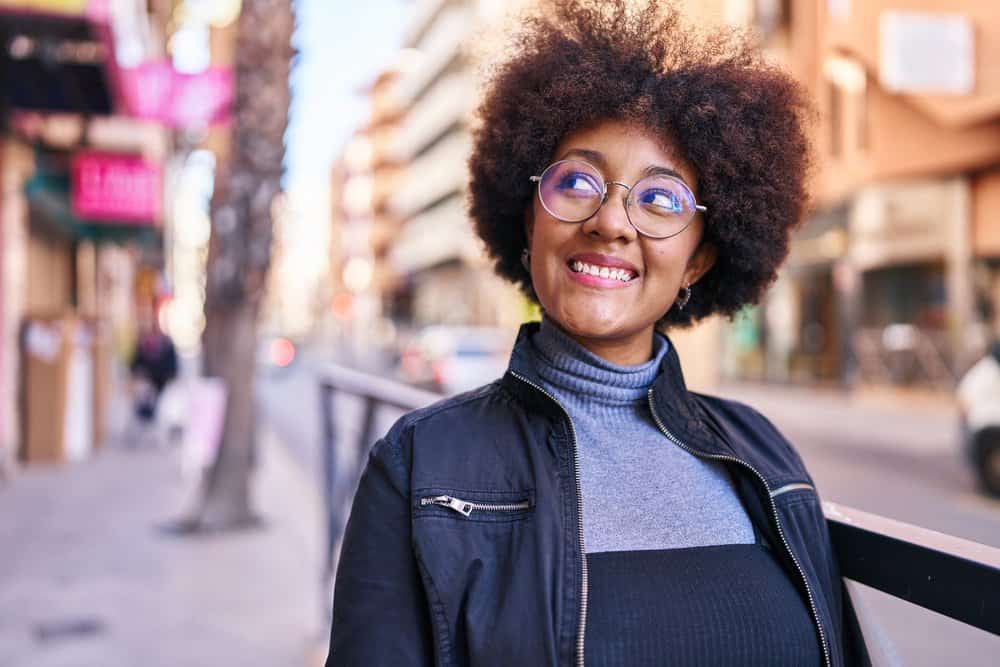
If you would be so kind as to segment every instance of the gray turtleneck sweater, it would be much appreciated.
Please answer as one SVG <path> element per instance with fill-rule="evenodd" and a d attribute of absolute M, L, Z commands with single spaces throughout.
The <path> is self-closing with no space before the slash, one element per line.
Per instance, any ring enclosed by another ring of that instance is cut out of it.
<path fill-rule="evenodd" d="M 653 359 L 636 366 L 619 366 L 592 354 L 569 337 L 545 317 L 532 342 L 532 352 L 545 389 L 554 395 L 569 413 L 577 434 L 585 547 L 587 553 L 665 549 L 732 544 L 754 543 L 754 531 L 725 468 L 721 464 L 697 458 L 671 442 L 662 434 L 651 417 L 646 392 L 658 374 L 669 343 L 663 335 L 655 334 Z"/>

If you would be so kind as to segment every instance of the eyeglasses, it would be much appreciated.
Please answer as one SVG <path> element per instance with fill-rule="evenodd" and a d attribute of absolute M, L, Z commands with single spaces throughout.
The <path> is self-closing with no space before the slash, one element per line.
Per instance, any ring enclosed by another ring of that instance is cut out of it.
<path fill-rule="evenodd" d="M 616 185 L 626 189 L 625 208 L 628 221 L 639 233 L 654 239 L 664 239 L 680 234 L 688 227 L 697 212 L 706 212 L 707 208 L 696 203 L 694 195 L 681 179 L 665 174 L 656 174 L 643 178 L 631 186 L 616 181 L 606 182 L 599 170 L 587 162 L 569 159 L 557 161 L 546 168 L 540 176 L 531 176 L 530 180 L 538 183 L 538 195 L 543 208 L 556 219 L 566 222 L 583 222 L 593 217 L 608 199 L 608 185 Z"/>

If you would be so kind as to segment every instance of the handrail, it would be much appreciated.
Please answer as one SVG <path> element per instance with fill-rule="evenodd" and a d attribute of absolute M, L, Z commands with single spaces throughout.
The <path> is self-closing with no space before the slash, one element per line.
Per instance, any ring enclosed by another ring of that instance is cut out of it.
<path fill-rule="evenodd" d="M 320 460 L 323 467 L 322 488 L 327 517 L 325 548 L 325 579 L 331 582 L 335 572 L 335 551 L 346 526 L 347 515 L 346 510 L 362 473 L 369 449 L 374 441 L 374 421 L 379 405 L 385 405 L 405 411 L 409 411 L 441 399 L 442 395 L 418 389 L 412 386 L 335 364 L 328 364 L 324 368 L 319 385 L 320 410 L 323 442 Z M 337 425 L 333 410 L 333 396 L 337 391 L 359 397 L 365 402 L 364 415 L 354 461 L 342 474 L 338 469 L 336 452 L 337 442 Z M 338 475 L 344 479 L 342 484 Z"/>
<path fill-rule="evenodd" d="M 841 573 L 844 577 L 996 635 L 1000 635 L 1000 549 L 830 502 L 824 502 L 823 507 Z"/>
<path fill-rule="evenodd" d="M 830 502 L 824 502 L 823 507 L 841 572 L 844 577 L 996 635 L 1000 635 L 1000 550 L 977 543 Z M 368 451 L 373 441 L 374 416 L 380 404 L 407 411 L 428 405 L 443 396 L 391 380 L 331 364 L 319 382 L 323 428 L 324 495 L 328 517 L 326 546 L 327 578 L 332 578 L 335 570 L 334 551 L 346 524 L 344 513 L 364 466 Z M 338 484 L 335 451 L 337 440 L 332 398 L 337 391 L 357 396 L 365 402 L 365 411 L 354 465 L 346 473 L 346 484 Z"/>

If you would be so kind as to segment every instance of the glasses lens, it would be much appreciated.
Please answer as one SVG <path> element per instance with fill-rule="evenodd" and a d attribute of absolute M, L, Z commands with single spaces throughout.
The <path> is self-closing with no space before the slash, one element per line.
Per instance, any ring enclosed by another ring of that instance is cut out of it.
<path fill-rule="evenodd" d="M 593 215 L 601 205 L 604 193 L 604 182 L 599 172 L 589 164 L 572 159 L 553 163 L 543 174 L 539 186 L 539 195 L 542 203 L 548 212 L 558 219 L 575 222 L 585 220 Z"/>
<path fill-rule="evenodd" d="M 631 200 L 629 209 L 632 222 L 640 231 L 651 236 L 662 238 L 678 234 L 686 228 L 696 212 L 694 196 L 684 183 L 670 176 L 653 176 L 642 180 L 634 186 L 630 195 Z"/>

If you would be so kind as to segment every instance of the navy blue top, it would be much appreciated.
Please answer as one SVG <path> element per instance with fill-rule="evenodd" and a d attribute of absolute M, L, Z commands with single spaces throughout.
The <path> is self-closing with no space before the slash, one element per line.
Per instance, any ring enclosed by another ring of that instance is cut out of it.
<path fill-rule="evenodd" d="M 588 667 L 640 667 L 665 665 L 704 666 L 735 665 L 768 667 L 822 665 L 822 656 L 817 634 L 807 605 L 768 548 L 761 544 L 731 544 L 675 549 L 603 552 L 587 555 L 590 585 L 585 645 L 585 662 Z"/>

